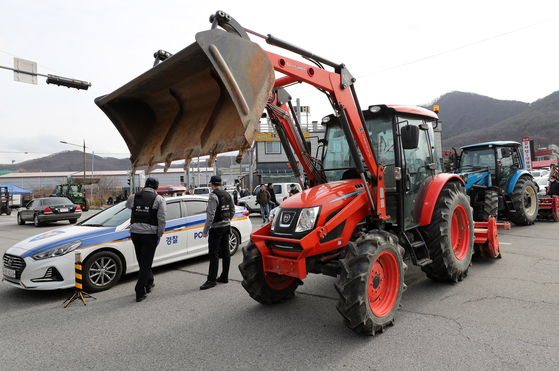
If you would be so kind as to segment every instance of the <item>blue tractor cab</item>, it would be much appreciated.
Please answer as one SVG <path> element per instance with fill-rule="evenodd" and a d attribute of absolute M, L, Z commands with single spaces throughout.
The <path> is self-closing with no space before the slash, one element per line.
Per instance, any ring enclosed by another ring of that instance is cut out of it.
<path fill-rule="evenodd" d="M 537 187 L 532 176 L 525 168 L 522 156 L 520 143 L 511 141 L 496 141 L 465 146 L 461 148 L 461 152 L 457 159 L 457 171 L 464 180 L 474 214 L 474 221 L 487 221 L 489 215 L 502 217 L 506 217 L 518 225 L 528 225 L 533 224 L 538 214 L 538 204 Z"/>

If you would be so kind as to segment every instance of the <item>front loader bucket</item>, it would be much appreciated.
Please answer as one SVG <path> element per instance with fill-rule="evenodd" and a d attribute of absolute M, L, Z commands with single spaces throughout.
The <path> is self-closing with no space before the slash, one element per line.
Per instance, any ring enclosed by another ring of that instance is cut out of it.
<path fill-rule="evenodd" d="M 240 150 L 242 156 L 252 144 L 257 127 L 275 80 L 272 64 L 266 53 L 256 44 L 249 40 L 216 28 L 196 34 L 195 42 L 110 94 L 96 98 L 95 103 L 106 113 L 123 137 L 131 153 L 130 159 L 134 170 L 140 166 L 150 166 L 164 162 L 167 169 L 172 161 L 185 159 L 185 169 L 193 157 L 209 155 L 212 161 L 218 153 Z"/>

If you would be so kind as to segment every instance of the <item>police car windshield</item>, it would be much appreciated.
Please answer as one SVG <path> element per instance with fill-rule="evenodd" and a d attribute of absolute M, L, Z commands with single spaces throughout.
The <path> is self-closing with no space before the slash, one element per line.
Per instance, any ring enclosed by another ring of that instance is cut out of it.
<path fill-rule="evenodd" d="M 87 219 L 79 224 L 83 226 L 102 227 L 115 227 L 120 225 L 126 221 L 131 218 L 131 210 L 125 207 L 125 202 L 121 202 Z"/>

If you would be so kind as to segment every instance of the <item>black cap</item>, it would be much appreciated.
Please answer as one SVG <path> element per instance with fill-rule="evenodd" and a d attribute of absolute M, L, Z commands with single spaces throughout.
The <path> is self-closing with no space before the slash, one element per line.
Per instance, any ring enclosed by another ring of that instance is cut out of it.
<path fill-rule="evenodd" d="M 222 180 L 220 176 L 216 175 L 213 175 L 210 180 L 210 184 L 211 183 L 214 185 L 220 185 L 222 184 Z"/>
<path fill-rule="evenodd" d="M 157 189 L 159 185 L 159 181 L 156 178 L 150 177 L 148 178 L 147 178 L 145 183 L 145 187 L 153 188 L 155 190 Z"/>
<path fill-rule="evenodd" d="M 295 187 L 296 185 L 295 184 L 291 184 L 290 187 Z"/>

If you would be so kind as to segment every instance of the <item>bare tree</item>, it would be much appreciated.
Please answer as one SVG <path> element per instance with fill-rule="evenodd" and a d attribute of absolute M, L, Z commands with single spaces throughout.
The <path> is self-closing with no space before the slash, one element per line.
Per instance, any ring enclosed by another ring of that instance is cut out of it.
<path fill-rule="evenodd" d="M 98 185 L 97 183 L 99 195 L 101 200 L 104 202 L 104 194 L 109 194 L 115 190 L 119 184 L 118 179 L 114 177 L 105 176 L 101 176 Z"/>

